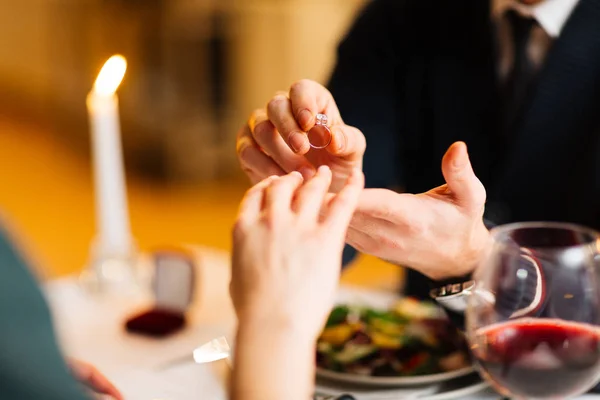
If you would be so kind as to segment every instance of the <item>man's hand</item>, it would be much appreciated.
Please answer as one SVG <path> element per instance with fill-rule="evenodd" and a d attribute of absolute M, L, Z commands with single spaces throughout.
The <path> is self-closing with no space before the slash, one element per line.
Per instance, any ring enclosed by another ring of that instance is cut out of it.
<path fill-rule="evenodd" d="M 291 86 L 289 92 L 278 94 L 269 101 L 265 109 L 259 109 L 253 112 L 247 124 L 238 132 L 236 149 L 241 166 L 254 184 L 272 175 L 282 176 L 293 171 L 299 171 L 305 179 L 311 178 L 319 166 L 325 165 L 331 168 L 333 175 L 330 191 L 337 192 L 341 189 L 355 168 L 362 169 L 362 161 L 366 146 L 365 137 L 358 129 L 345 125 L 331 93 L 324 86 L 309 80 L 301 80 Z M 327 114 L 332 135 L 332 142 L 324 149 L 311 149 L 306 133 L 315 125 L 315 118 L 318 113 Z"/>
<path fill-rule="evenodd" d="M 489 233 L 483 223 L 483 215 L 486 196 L 485 188 L 472 171 L 465 143 L 459 142 L 452 145 L 443 158 L 442 169 L 446 184 L 421 194 L 400 194 L 384 189 L 365 189 L 362 194 L 347 235 L 347 242 L 361 252 L 371 254 L 396 264 L 410 267 L 436 280 L 465 275 L 473 270 L 484 250 Z"/>
<path fill-rule="evenodd" d="M 97 393 L 104 395 L 110 396 L 115 400 L 123 400 L 124 398 L 117 388 L 110 382 L 110 380 L 101 373 L 91 364 L 75 359 L 69 359 L 68 364 L 74 377 L 81 383 Z"/>

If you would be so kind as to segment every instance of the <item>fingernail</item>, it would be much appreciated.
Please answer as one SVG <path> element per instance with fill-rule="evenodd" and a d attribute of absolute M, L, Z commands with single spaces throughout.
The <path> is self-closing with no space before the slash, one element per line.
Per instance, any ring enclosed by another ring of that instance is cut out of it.
<path fill-rule="evenodd" d="M 318 168 L 318 173 L 320 174 L 325 173 L 331 170 L 330 169 L 327 165 L 323 165 Z"/>
<path fill-rule="evenodd" d="M 251 144 L 251 143 L 250 139 L 246 137 L 242 137 L 237 143 L 236 150 L 239 155 L 241 155 L 245 149 L 249 147 Z"/>
<path fill-rule="evenodd" d="M 455 156 L 453 160 L 453 166 L 456 168 L 461 168 L 468 164 L 468 160 L 469 160 L 468 154 L 464 145 L 458 145 L 456 146 L 460 149 L 456 150 L 457 154 L 455 154 Z"/>
<path fill-rule="evenodd" d="M 304 109 L 299 112 L 297 117 L 299 121 L 297 121 L 302 129 L 306 129 L 306 130 L 311 127 L 314 117 L 312 111 L 311 113 L 308 109 Z"/>
<path fill-rule="evenodd" d="M 333 128 L 332 130 L 335 140 L 336 145 L 335 150 L 339 152 L 340 152 L 345 148 L 346 144 L 346 138 L 340 128 Z"/>
<path fill-rule="evenodd" d="M 309 167 L 303 167 L 299 169 L 299 171 L 304 178 L 306 180 L 307 180 L 313 177 L 315 174 L 316 173 L 314 169 Z"/>
<path fill-rule="evenodd" d="M 301 172 L 297 171 L 293 171 L 289 174 L 295 176 L 297 178 L 303 179 L 303 176 Z"/>
<path fill-rule="evenodd" d="M 292 132 L 288 138 L 288 141 L 293 151 L 297 153 L 298 152 L 303 148 L 306 139 L 304 134 L 297 132 Z"/>

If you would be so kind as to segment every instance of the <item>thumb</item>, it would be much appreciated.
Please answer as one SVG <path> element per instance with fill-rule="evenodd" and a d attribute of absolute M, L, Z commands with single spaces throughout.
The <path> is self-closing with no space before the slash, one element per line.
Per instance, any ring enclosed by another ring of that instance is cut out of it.
<path fill-rule="evenodd" d="M 486 195 L 485 189 L 483 185 L 476 176 L 472 168 L 469 158 L 465 142 L 456 142 L 449 147 L 442 160 L 442 172 L 448 187 L 457 200 L 459 205 L 471 208 L 479 208 L 485 203 Z"/>
<path fill-rule="evenodd" d="M 366 149 L 366 138 L 360 130 L 354 127 L 346 125 L 333 125 L 331 129 L 332 138 L 331 143 L 327 146 L 327 150 L 333 155 L 344 158 L 350 161 L 356 161 L 362 159 Z"/>

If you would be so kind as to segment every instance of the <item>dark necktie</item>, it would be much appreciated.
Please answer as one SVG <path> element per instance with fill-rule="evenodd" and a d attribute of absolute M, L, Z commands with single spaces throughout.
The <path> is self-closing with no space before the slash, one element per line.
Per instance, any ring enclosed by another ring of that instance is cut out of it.
<path fill-rule="evenodd" d="M 531 86 L 535 76 L 535 69 L 528 55 L 528 47 L 531 31 L 536 22 L 534 19 L 522 17 L 514 11 L 509 11 L 506 16 L 512 28 L 513 46 L 514 52 L 513 67 L 505 84 L 504 97 L 504 122 L 509 134 L 520 114 L 530 91 Z"/>

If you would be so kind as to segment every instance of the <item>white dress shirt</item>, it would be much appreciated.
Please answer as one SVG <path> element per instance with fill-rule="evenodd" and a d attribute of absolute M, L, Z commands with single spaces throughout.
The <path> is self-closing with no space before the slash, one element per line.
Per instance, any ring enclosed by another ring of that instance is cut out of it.
<path fill-rule="evenodd" d="M 500 79 L 505 80 L 509 73 L 513 64 L 513 44 L 511 27 L 505 16 L 507 10 L 514 10 L 524 17 L 529 17 L 535 19 L 537 23 L 532 30 L 527 50 L 529 57 L 535 68 L 541 67 L 554 40 L 559 37 L 564 25 L 580 0 L 544 0 L 532 5 L 527 5 L 515 0 L 492 0 L 492 17 L 497 23 L 500 50 L 499 71 Z"/>

